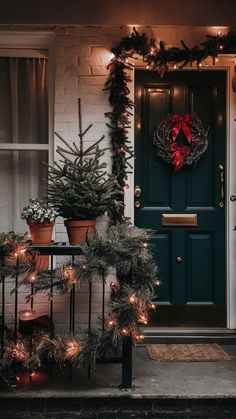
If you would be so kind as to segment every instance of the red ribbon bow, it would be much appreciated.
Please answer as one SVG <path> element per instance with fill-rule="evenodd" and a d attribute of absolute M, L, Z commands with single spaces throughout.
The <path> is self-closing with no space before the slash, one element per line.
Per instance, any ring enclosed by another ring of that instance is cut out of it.
<path fill-rule="evenodd" d="M 188 145 L 184 146 L 178 146 L 177 143 L 171 143 L 169 147 L 170 152 L 173 154 L 172 161 L 175 167 L 175 171 L 179 171 L 182 167 L 185 159 L 188 157 L 190 150 L 190 149 Z"/>
<path fill-rule="evenodd" d="M 181 129 L 184 133 L 189 143 L 191 142 L 192 134 L 189 126 L 192 122 L 192 118 L 191 114 L 187 114 L 183 117 L 178 116 L 180 115 L 174 114 L 175 115 L 171 116 L 171 120 L 173 124 L 172 131 L 172 137 L 173 141 L 176 141 L 178 135 Z"/>

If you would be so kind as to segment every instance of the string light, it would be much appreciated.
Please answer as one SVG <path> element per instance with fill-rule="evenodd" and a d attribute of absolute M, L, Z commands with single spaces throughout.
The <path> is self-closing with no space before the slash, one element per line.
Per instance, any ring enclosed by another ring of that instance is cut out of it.
<path fill-rule="evenodd" d="M 144 314 L 140 315 L 140 316 L 138 320 L 139 323 L 142 323 L 146 325 L 148 324 L 148 319 L 146 315 Z"/>
<path fill-rule="evenodd" d="M 160 286 L 161 282 L 160 280 L 155 280 L 154 285 L 159 286 Z"/>
<path fill-rule="evenodd" d="M 72 267 L 74 266 L 69 266 L 65 268 L 63 273 L 63 277 L 71 284 L 75 284 L 77 281 L 77 273 L 75 269 L 75 268 Z"/>
<path fill-rule="evenodd" d="M 133 304 L 137 302 L 137 298 L 134 294 L 129 297 L 129 301 L 132 305 Z"/>
<path fill-rule="evenodd" d="M 79 342 L 75 339 L 71 339 L 66 342 L 65 357 L 66 360 L 71 360 L 77 356 L 81 351 L 81 346 Z"/>
<path fill-rule="evenodd" d="M 143 248 L 148 248 L 148 243 L 144 242 L 146 243 L 143 243 Z"/>

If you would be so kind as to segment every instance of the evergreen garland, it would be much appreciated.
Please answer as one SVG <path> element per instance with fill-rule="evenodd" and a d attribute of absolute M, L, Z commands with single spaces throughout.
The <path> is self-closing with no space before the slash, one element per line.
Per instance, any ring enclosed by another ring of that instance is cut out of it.
<path fill-rule="evenodd" d="M 123 336 L 131 336 L 134 343 L 141 340 L 139 325 L 148 323 L 150 313 L 155 307 L 152 303 L 154 286 L 159 284 L 156 279 L 157 269 L 150 251 L 148 242 L 151 232 L 144 229 L 140 229 L 130 225 L 118 224 L 111 227 L 105 237 L 94 236 L 81 245 L 82 254 L 74 257 L 73 264 L 71 260 L 58 266 L 53 273 L 53 288 L 60 293 L 69 292 L 73 286 L 79 285 L 83 281 L 92 282 L 95 278 L 104 281 L 111 267 L 116 269 L 118 283 L 111 283 L 111 312 L 105 320 L 105 330 L 98 326 L 90 332 L 84 331 L 75 336 L 58 336 L 52 340 L 45 334 L 37 334 L 33 336 L 32 356 L 28 360 L 29 354 L 28 343 L 21 339 L 15 343 L 9 342 L 3 358 L 0 362 L 0 375 L 6 383 L 16 373 L 26 370 L 31 371 L 46 363 L 50 359 L 61 365 L 70 363 L 79 368 L 86 368 L 95 364 L 96 360 L 112 352 L 120 350 Z M 16 275 L 16 260 L 18 264 L 18 269 L 21 274 L 21 280 L 20 285 L 33 285 L 34 293 L 45 292 L 50 294 L 51 282 L 50 272 L 37 270 L 35 260 L 35 253 L 31 248 L 30 243 L 25 235 L 17 235 L 10 233 L 0 235 L 0 247 L 4 256 L 4 262 L 1 268 L 1 275 L 6 274 L 13 277 Z M 131 278 L 125 283 L 127 275 Z M 32 295 L 28 295 L 29 302 Z"/>
<path fill-rule="evenodd" d="M 148 39 L 145 33 L 139 34 L 135 27 L 130 36 L 122 38 L 118 46 L 111 49 L 114 56 L 108 66 L 110 73 L 104 89 L 110 91 L 109 100 L 112 110 L 106 114 L 110 121 L 107 125 L 110 129 L 110 133 L 113 155 L 113 173 L 117 178 L 121 185 L 125 186 L 128 173 L 132 167 L 129 161 L 133 156 L 133 150 L 128 139 L 128 130 L 130 126 L 130 118 L 134 104 L 129 97 L 130 92 L 128 86 L 130 79 L 127 72 L 133 69 L 133 65 L 129 62 L 129 58 L 133 58 L 137 55 L 141 56 L 146 65 L 145 67 L 158 71 L 162 77 L 167 71 L 175 69 L 181 69 L 186 66 L 195 64 L 199 70 L 202 64 L 206 58 L 211 57 L 214 65 L 218 54 L 231 54 L 236 53 L 236 31 L 229 31 L 227 35 L 222 35 L 219 31 L 216 36 L 207 36 L 207 40 L 191 48 L 186 45 L 184 41 L 181 41 L 182 47 L 180 48 L 174 47 L 170 48 L 166 48 L 164 42 L 161 40 L 158 47 L 154 39 Z"/>

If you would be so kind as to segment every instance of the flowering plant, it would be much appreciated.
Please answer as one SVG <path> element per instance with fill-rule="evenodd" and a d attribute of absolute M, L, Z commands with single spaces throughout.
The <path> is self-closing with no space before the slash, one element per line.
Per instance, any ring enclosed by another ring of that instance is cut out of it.
<path fill-rule="evenodd" d="M 53 222 L 58 215 L 58 213 L 51 204 L 50 204 L 46 201 L 39 199 L 30 199 L 29 205 L 23 208 L 23 210 L 21 214 L 21 218 L 27 220 L 27 221 L 43 223 L 44 222 Z"/>

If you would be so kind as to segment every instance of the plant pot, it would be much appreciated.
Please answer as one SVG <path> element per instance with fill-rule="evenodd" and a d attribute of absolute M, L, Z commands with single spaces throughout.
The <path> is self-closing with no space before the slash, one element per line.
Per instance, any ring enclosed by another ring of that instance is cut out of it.
<path fill-rule="evenodd" d="M 71 220 L 66 220 L 64 223 L 67 229 L 68 238 L 70 244 L 80 244 L 90 237 L 95 233 L 95 230 L 96 220 L 83 220 L 79 221 Z"/>
<path fill-rule="evenodd" d="M 36 265 L 35 266 L 37 271 L 41 271 L 48 270 L 49 266 L 49 256 L 47 255 L 43 255 L 37 254 L 35 257 L 35 261 Z M 51 243 L 34 243 L 34 245 L 43 245 L 41 244 L 49 245 L 54 243 L 54 241 L 49 242 Z"/>
<path fill-rule="evenodd" d="M 55 221 L 51 222 L 46 222 L 40 223 L 28 221 L 29 222 L 27 222 L 29 226 L 32 243 L 33 244 L 50 244 L 51 242 L 52 234 Z"/>

